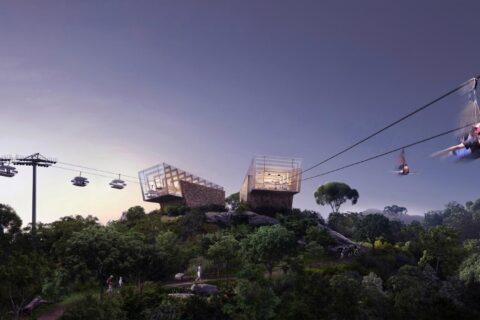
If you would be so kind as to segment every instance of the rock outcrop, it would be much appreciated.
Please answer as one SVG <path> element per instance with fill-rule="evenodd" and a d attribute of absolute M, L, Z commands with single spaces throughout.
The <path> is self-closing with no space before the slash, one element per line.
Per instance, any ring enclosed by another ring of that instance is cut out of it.
<path fill-rule="evenodd" d="M 280 223 L 277 219 L 267 216 L 261 215 L 251 211 L 239 212 L 230 211 L 228 212 L 208 212 L 205 214 L 208 222 L 213 223 L 219 224 L 227 226 L 234 224 L 238 224 L 245 223 L 255 226 L 272 225 Z"/>
<path fill-rule="evenodd" d="M 215 285 L 205 284 L 201 283 L 203 284 L 193 284 L 191 287 L 191 291 L 196 294 L 211 295 L 215 295 L 219 293 L 219 291 L 217 287 Z"/>

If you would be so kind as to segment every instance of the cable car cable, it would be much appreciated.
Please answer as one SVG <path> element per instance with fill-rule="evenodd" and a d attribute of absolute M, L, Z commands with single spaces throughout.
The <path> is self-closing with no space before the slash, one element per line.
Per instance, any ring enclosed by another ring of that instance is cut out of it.
<path fill-rule="evenodd" d="M 103 175 L 95 173 L 84 171 L 81 172 L 90 175 L 92 175 L 100 177 L 109 178 L 107 179 L 112 179 L 112 177 L 110 176 Z M 51 167 L 60 169 L 65 170 L 66 170 L 74 172 L 78 172 L 79 171 L 74 169 L 62 167 L 60 166 L 54 165 Z M 139 184 L 139 182 L 138 181 L 126 180 L 124 180 L 131 183 L 135 183 Z"/>
<path fill-rule="evenodd" d="M 117 175 L 119 174 L 118 172 L 114 172 L 103 170 L 97 169 L 90 167 L 79 165 L 63 162 L 58 161 L 59 164 L 61 164 L 69 166 L 76 167 L 89 170 L 111 174 Z M 139 180 L 138 179 L 138 177 L 122 174 L 121 174 L 122 176 L 131 178 Z"/>
<path fill-rule="evenodd" d="M 416 114 L 426 109 L 441 100 L 460 90 L 473 81 L 475 81 L 474 86 L 479 78 L 480 80 L 480 75 L 475 77 L 464 82 L 455 88 L 451 90 L 437 98 L 418 108 L 404 116 L 380 129 L 373 133 L 342 150 L 310 167 L 295 174 L 297 176 L 309 171 L 337 157 L 361 144 L 367 141 L 381 133 L 403 121 Z"/>
<path fill-rule="evenodd" d="M 466 128 L 475 124 L 476 123 L 471 123 L 464 126 L 449 130 L 433 136 L 411 143 L 397 148 L 365 159 L 328 171 L 312 176 L 303 179 L 300 181 L 304 181 L 308 180 L 327 175 L 328 174 L 342 170 L 364 163 L 390 154 L 397 152 L 401 150 L 438 138 L 443 136 Z"/>

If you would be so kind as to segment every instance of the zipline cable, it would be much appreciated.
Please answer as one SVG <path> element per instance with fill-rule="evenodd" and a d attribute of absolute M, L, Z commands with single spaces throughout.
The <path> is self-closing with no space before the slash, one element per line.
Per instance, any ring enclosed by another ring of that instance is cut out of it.
<path fill-rule="evenodd" d="M 112 177 L 110 176 L 103 175 L 95 173 L 84 171 L 80 171 L 83 173 L 90 175 L 99 176 L 97 177 L 102 177 L 110 179 L 112 179 Z M 71 169 L 72 168 L 67 168 L 55 165 L 51 166 L 51 167 L 59 169 L 66 170 L 74 172 L 79 172 L 79 170 Z M 139 182 L 137 181 L 125 180 L 124 178 L 124 181 L 132 183 L 136 183 L 139 184 Z"/>
<path fill-rule="evenodd" d="M 104 170 L 97 169 L 90 167 L 79 165 L 63 162 L 58 161 L 57 163 L 64 165 L 90 170 L 101 172 L 109 174 L 114 174 L 116 175 L 121 174 L 122 177 L 126 177 L 131 178 L 138 180 L 138 177 L 122 174 L 117 172 L 113 172 Z"/>
<path fill-rule="evenodd" d="M 346 148 L 323 160 L 310 167 L 295 174 L 294 176 L 297 176 L 309 171 L 337 157 L 361 144 L 367 141 L 390 128 L 414 115 L 426 109 L 441 100 L 460 90 L 466 86 L 472 81 L 476 81 L 480 79 L 480 75 L 475 77 L 464 82 L 455 88 L 437 98 L 418 108 L 404 116 L 380 129 L 375 132 L 351 145 Z"/>
<path fill-rule="evenodd" d="M 433 136 L 411 143 L 397 148 L 365 159 L 334 169 L 319 174 L 302 179 L 301 181 L 305 181 L 308 180 L 327 175 L 328 174 L 342 170 L 364 163 L 390 154 L 397 152 L 403 149 L 407 149 L 408 148 L 443 136 L 467 128 L 477 123 L 475 122 L 464 126 L 449 130 Z"/>

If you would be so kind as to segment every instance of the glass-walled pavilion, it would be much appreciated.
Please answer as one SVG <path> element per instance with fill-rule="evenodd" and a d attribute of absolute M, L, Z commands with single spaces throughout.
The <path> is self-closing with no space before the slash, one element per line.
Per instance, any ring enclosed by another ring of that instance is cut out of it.
<path fill-rule="evenodd" d="M 300 192 L 301 172 L 301 159 L 294 158 L 267 156 L 256 156 L 253 159 L 243 183 L 241 193 L 245 198 L 247 194 L 254 190 L 277 191 L 296 193 Z"/>
<path fill-rule="evenodd" d="M 162 163 L 139 172 L 139 177 L 144 201 L 157 202 L 158 198 L 166 196 L 183 197 L 180 181 L 183 181 L 198 185 L 204 186 L 210 188 L 223 191 L 223 187 L 175 167 L 166 163 Z"/>

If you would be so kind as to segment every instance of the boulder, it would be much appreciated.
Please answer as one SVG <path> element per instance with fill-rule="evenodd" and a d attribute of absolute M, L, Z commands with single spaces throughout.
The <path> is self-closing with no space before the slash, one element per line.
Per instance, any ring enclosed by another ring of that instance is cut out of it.
<path fill-rule="evenodd" d="M 205 214 L 207 222 L 212 223 L 220 223 L 226 225 L 230 225 L 231 212 L 207 212 Z"/>
<path fill-rule="evenodd" d="M 215 295 L 219 293 L 217 286 L 208 284 L 202 284 L 204 283 L 200 284 L 193 284 L 191 287 L 191 291 L 196 294 L 213 295 Z"/>
<path fill-rule="evenodd" d="M 43 299 L 39 296 L 37 296 L 29 303 L 24 307 L 23 312 L 30 314 L 34 311 L 33 310 L 42 304 L 48 303 L 47 301 Z"/>
<path fill-rule="evenodd" d="M 193 277 L 188 275 L 186 275 L 183 273 L 176 273 L 174 279 L 177 281 L 188 281 L 193 280 Z"/>
<path fill-rule="evenodd" d="M 272 225 L 279 224 L 279 221 L 276 219 L 275 218 L 263 215 L 256 214 L 254 215 L 250 215 L 248 219 L 248 223 L 251 225 L 255 226 Z"/>
<path fill-rule="evenodd" d="M 184 273 L 177 273 L 176 275 L 175 273 L 174 279 L 177 281 L 182 281 L 183 277 L 184 277 Z"/>
<path fill-rule="evenodd" d="M 220 224 L 228 226 L 232 224 L 243 224 L 241 223 L 249 224 L 254 226 L 271 225 L 280 223 L 277 219 L 267 216 L 258 214 L 252 211 L 238 212 L 228 211 L 230 212 L 207 212 L 206 214 L 207 222 Z"/>

